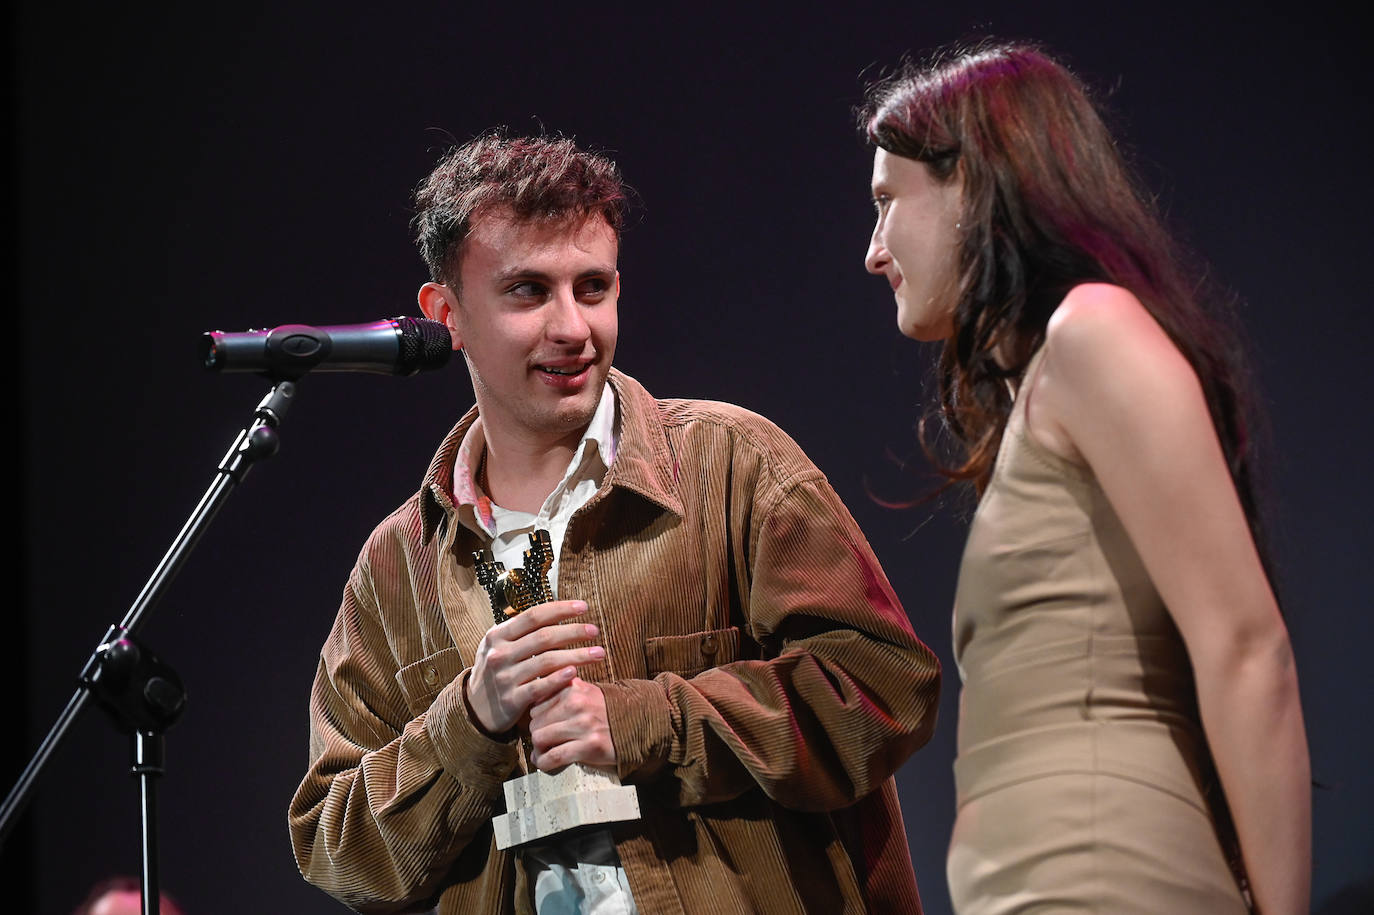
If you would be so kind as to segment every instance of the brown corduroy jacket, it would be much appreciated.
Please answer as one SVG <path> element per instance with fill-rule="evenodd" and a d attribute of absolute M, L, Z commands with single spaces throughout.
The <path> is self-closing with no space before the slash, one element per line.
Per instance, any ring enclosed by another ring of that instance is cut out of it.
<path fill-rule="evenodd" d="M 572 518 L 560 553 L 559 595 L 585 599 L 608 656 L 579 673 L 603 689 L 621 778 L 638 786 L 643 819 L 610 827 L 637 904 L 642 913 L 920 912 L 920 904 L 892 775 L 934 730 L 939 687 L 939 661 L 917 638 L 863 535 L 824 477 L 792 440 L 766 419 L 725 403 L 655 399 L 627 375 L 611 373 L 621 412 L 618 453 L 597 494 Z M 516 743 L 491 740 L 470 721 L 461 692 L 478 643 L 492 621 L 487 595 L 475 581 L 472 553 L 484 544 L 457 520 L 451 497 L 454 457 L 476 413 L 469 411 L 440 446 L 420 491 L 377 527 L 360 554 L 321 657 L 311 697 L 310 768 L 290 804 L 289 831 L 304 877 L 359 911 L 390 912 L 437 906 L 441 914 L 530 912 L 523 872 L 513 854 L 495 849 L 490 819 L 505 810 L 501 784 L 522 768 Z"/>

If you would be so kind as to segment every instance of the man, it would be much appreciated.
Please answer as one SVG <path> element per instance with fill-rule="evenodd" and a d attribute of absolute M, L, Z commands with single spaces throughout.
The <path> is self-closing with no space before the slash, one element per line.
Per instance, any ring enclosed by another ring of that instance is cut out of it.
<path fill-rule="evenodd" d="M 290 826 L 297 861 L 305 877 L 360 911 L 402 911 L 437 904 L 440 913 L 569 912 L 902 912 L 920 909 L 892 774 L 934 728 L 939 663 L 915 635 L 867 543 L 823 476 L 779 429 L 756 415 L 723 403 L 658 400 L 612 366 L 617 334 L 618 239 L 625 193 L 613 164 L 566 141 L 486 135 L 447 154 L 417 192 L 417 238 L 432 275 L 418 295 L 424 314 L 447 324 L 470 372 L 476 403 L 439 448 L 420 490 L 376 529 L 359 557 L 322 656 L 312 695 L 311 767 L 290 805 Z M 521 849 L 497 850 L 489 821 L 504 810 L 502 783 L 523 773 L 522 735 L 530 739 L 529 764 L 549 772 L 577 762 L 613 771 L 638 789 L 642 819 L 562 834 Z M 558 597 L 493 627 L 487 593 L 476 582 L 473 552 L 489 548 L 510 569 L 535 529 L 549 531 L 556 557 L 550 576 Z"/>
<path fill-rule="evenodd" d="M 142 885 L 139 878 L 130 876 L 117 876 L 100 881 L 71 915 L 139 915 L 143 912 L 142 897 Z M 164 892 L 160 894 L 159 912 L 163 915 L 182 915 L 182 910 L 170 896 Z"/>

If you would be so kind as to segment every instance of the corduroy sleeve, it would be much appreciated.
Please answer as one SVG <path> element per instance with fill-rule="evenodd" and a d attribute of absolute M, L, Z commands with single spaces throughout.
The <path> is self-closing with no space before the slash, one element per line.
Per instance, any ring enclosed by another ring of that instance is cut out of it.
<path fill-rule="evenodd" d="M 490 836 L 472 842 L 496 811 L 502 782 L 517 761 L 515 745 L 493 741 L 472 726 L 461 695 L 467 670 L 425 670 L 422 676 L 442 685 L 424 710 L 416 710 L 417 698 L 402 691 L 378 602 L 407 600 L 403 582 L 388 580 L 396 574 L 372 576 L 366 548 L 346 587 L 343 602 L 322 653 L 311 696 L 310 767 L 290 804 L 289 825 L 295 857 L 305 879 L 362 912 L 404 911 L 425 903 L 455 867 L 482 872 L 490 853 Z M 381 560 L 378 567 L 394 570 L 403 564 Z M 456 651 L 440 659 L 458 665 Z"/>
<path fill-rule="evenodd" d="M 939 662 L 917 636 L 857 524 L 819 471 L 812 467 L 778 484 L 750 516 L 750 529 L 737 542 L 749 544 L 749 580 L 742 598 L 749 634 L 762 648 L 762 659 L 728 662 L 688 678 L 665 672 L 652 679 L 602 683 L 621 776 L 629 781 L 673 782 L 681 805 L 707 804 L 730 799 L 757 785 L 774 801 L 799 810 L 832 810 L 854 803 L 886 780 L 933 732 L 938 706 Z"/>

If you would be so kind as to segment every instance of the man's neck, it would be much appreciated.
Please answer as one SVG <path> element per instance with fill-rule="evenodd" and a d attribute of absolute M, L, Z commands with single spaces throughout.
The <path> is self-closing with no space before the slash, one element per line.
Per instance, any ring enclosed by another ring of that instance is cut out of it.
<path fill-rule="evenodd" d="M 485 452 L 479 461 L 479 484 L 494 503 L 506 509 L 537 514 L 550 494 L 563 478 L 574 453 L 585 432 L 584 427 L 555 440 L 539 440 L 511 434 L 484 422 Z"/>

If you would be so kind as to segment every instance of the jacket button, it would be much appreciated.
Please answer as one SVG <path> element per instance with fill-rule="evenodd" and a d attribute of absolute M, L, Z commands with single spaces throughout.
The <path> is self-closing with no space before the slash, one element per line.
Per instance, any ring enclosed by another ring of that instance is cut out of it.
<path fill-rule="evenodd" d="M 701 642 L 701 650 L 704 655 L 709 656 L 713 656 L 718 650 L 718 639 L 713 635 L 706 635 Z"/>
<path fill-rule="evenodd" d="M 438 681 L 438 672 L 436 667 L 432 666 L 427 666 L 424 670 L 423 677 L 426 683 L 432 685 Z"/>

